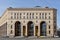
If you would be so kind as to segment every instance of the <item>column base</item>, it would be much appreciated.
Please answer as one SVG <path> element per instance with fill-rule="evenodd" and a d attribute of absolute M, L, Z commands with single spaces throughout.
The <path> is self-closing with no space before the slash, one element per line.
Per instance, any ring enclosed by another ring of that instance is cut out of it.
<path fill-rule="evenodd" d="M 16 36 L 12 35 L 9 35 L 9 38 L 14 38 Z"/>
<path fill-rule="evenodd" d="M 37 38 L 37 36 L 28 36 L 28 38 Z"/>
<path fill-rule="evenodd" d="M 24 38 L 24 36 L 17 36 L 14 38 Z"/>

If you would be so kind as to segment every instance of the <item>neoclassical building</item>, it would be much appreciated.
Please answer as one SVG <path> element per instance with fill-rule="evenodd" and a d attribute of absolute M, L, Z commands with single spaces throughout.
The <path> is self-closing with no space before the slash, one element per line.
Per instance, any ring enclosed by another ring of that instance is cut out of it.
<path fill-rule="evenodd" d="M 14 8 L 10 7 L 9 9 L 8 7 L 0 18 L 0 36 L 4 36 L 15 37 L 19 36 L 24 37 L 28 36 L 26 37 L 35 36 L 39 37 L 42 36 L 52 36 L 57 34 L 57 29 L 56 31 L 57 27 L 57 10 L 54 8 L 47 8 L 49 7 L 42 8 L 38 7 L 30 8 Z"/>

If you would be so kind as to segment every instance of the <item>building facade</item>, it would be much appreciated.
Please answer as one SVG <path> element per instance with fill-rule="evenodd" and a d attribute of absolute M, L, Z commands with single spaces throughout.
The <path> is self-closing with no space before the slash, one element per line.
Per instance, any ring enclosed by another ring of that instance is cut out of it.
<path fill-rule="evenodd" d="M 15 37 L 19 36 L 24 37 L 29 36 L 27 37 L 32 36 L 39 36 L 37 37 L 44 36 L 51 36 L 56 35 L 57 31 L 56 33 L 57 23 L 57 10 L 54 8 L 47 8 L 49 7 L 43 8 L 13 8 L 9 7 L 11 8 L 7 8 L 3 15 L 1 16 L 0 21 L 0 36 L 4 36 Z"/>

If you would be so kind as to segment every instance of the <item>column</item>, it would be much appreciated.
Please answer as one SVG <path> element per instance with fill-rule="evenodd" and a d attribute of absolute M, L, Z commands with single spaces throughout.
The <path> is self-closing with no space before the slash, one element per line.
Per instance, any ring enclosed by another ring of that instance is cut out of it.
<path fill-rule="evenodd" d="M 38 25 L 38 36 L 40 36 L 40 25 Z"/>
<path fill-rule="evenodd" d="M 35 24 L 34 26 L 34 37 L 35 35 Z"/>
<path fill-rule="evenodd" d="M 25 35 L 28 36 L 27 31 L 27 24 L 26 26 L 26 31 Z"/>
<path fill-rule="evenodd" d="M 13 24 L 13 34 L 15 37 L 15 24 Z"/>
<path fill-rule="evenodd" d="M 21 25 L 21 35 L 23 38 L 23 25 Z"/>

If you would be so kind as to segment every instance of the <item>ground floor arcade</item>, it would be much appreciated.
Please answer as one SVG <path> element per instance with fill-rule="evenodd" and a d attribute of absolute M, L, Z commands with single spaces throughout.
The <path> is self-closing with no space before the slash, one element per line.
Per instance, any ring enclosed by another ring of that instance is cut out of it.
<path fill-rule="evenodd" d="M 15 33 L 14 33 L 14 36 L 16 37 L 16 36 L 48 36 L 47 34 L 47 25 L 45 21 L 43 21 L 40 23 L 40 25 L 37 25 L 35 26 L 34 23 L 31 21 L 28 22 L 27 25 L 21 26 L 22 25 L 21 22 L 17 21 L 15 22 Z M 48 34 L 49 34 L 53 35 L 53 32 Z M 51 31 L 48 31 L 48 32 L 51 32 Z M 12 33 L 12 30 L 11 33 Z M 50 36 L 50 35 L 49 36 Z"/>

